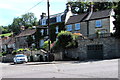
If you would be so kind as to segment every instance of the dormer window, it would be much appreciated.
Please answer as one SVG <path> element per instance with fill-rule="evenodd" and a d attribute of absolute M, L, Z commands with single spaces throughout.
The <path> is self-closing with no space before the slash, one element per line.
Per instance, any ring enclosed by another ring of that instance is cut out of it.
<path fill-rule="evenodd" d="M 46 25 L 46 19 L 42 19 L 42 25 Z"/>
<path fill-rule="evenodd" d="M 57 22 L 61 22 L 61 15 L 60 15 L 56 17 Z"/>

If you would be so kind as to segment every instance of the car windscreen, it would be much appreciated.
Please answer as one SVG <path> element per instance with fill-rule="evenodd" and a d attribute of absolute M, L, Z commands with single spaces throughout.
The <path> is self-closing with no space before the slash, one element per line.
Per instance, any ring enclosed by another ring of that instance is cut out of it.
<path fill-rule="evenodd" d="M 25 55 L 17 55 L 14 57 L 25 57 Z"/>

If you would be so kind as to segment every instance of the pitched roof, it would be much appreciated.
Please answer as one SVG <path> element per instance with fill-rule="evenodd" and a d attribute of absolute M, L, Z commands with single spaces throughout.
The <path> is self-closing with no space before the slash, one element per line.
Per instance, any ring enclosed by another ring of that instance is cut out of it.
<path fill-rule="evenodd" d="M 106 9 L 108 10 L 105 10 L 94 12 L 92 14 L 89 18 L 88 20 L 98 19 L 105 18 L 110 16 L 111 9 Z M 86 21 L 85 17 L 86 18 L 89 14 L 87 13 L 83 13 L 85 14 L 71 16 L 68 20 L 66 24 L 66 25 L 71 24 L 78 23 L 79 22 Z"/>
<path fill-rule="evenodd" d="M 86 17 L 88 13 L 83 13 L 85 14 L 71 16 L 68 20 L 66 24 L 71 24 L 80 22 Z"/>
<path fill-rule="evenodd" d="M 109 17 L 110 15 L 111 9 L 106 9 L 108 10 L 96 11 L 98 12 L 93 12 L 89 20 L 96 19 Z"/>
<path fill-rule="evenodd" d="M 63 13 L 53 14 L 55 15 L 50 15 L 50 21 L 49 19 L 50 24 L 57 23 L 56 17 L 61 16 L 61 22 L 64 22 L 65 20 L 66 13 L 62 12 Z M 46 25 L 48 22 L 48 16 L 46 16 L 42 19 L 46 19 Z M 41 20 L 40 19 L 40 21 L 41 21 Z"/>
<path fill-rule="evenodd" d="M 35 33 L 36 31 L 36 29 L 28 29 L 24 31 L 23 31 L 18 35 L 15 37 L 21 37 L 31 35 Z"/>
<path fill-rule="evenodd" d="M 13 37 L 9 37 L 5 39 L 5 38 L 2 39 L 2 43 L 3 45 L 10 44 L 14 44 L 15 42 L 15 38 Z"/>

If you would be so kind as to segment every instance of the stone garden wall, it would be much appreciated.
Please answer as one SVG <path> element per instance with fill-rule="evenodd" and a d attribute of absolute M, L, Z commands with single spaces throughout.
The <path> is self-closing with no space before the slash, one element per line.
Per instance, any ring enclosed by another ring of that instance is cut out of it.
<path fill-rule="evenodd" d="M 70 49 L 66 50 L 66 52 L 67 56 L 71 58 L 78 59 L 79 57 L 80 60 L 84 60 L 88 59 L 87 45 L 99 45 L 100 44 L 101 45 L 102 43 L 103 47 L 103 59 L 113 58 L 117 58 L 120 57 L 120 39 L 116 39 L 113 37 L 106 37 L 104 38 L 87 39 L 79 39 L 78 42 L 78 48 L 72 49 Z"/>

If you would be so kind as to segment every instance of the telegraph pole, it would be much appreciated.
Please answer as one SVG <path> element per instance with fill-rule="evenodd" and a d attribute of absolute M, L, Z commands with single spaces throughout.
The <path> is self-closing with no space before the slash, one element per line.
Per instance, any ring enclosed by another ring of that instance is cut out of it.
<path fill-rule="evenodd" d="M 48 39 L 49 37 L 48 46 L 48 59 L 50 62 L 50 51 L 51 53 L 50 48 L 50 26 L 49 21 L 50 23 L 49 19 L 50 20 L 49 7 L 50 7 L 49 0 L 47 0 L 47 4 L 48 16 Z"/>

